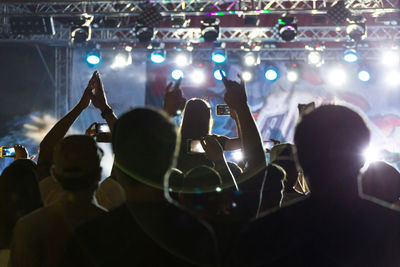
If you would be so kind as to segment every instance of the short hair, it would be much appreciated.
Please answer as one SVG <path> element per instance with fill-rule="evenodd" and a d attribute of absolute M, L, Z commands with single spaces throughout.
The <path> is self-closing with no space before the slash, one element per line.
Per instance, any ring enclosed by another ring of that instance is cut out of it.
<path fill-rule="evenodd" d="M 397 169 L 392 166 L 386 162 L 382 161 L 378 161 L 370 163 L 367 170 L 363 174 L 361 179 L 362 193 L 366 195 L 374 197 L 385 201 L 389 203 L 393 203 L 399 201 L 400 195 L 400 174 Z"/>
<path fill-rule="evenodd" d="M 97 145 L 93 138 L 85 135 L 73 135 L 65 138 L 58 143 L 55 148 L 53 157 L 54 159 L 54 166 L 55 170 L 54 174 L 57 180 L 63 189 L 72 192 L 84 190 L 92 188 L 95 190 L 97 186 L 101 158 L 103 154 L 101 149 Z"/>
<path fill-rule="evenodd" d="M 294 138 L 299 162 L 305 174 L 318 173 L 324 172 L 326 168 L 336 166 L 336 170 L 340 171 L 340 169 L 346 167 L 349 171 L 349 168 L 358 171 L 362 166 L 364 162 L 362 152 L 368 145 L 370 138 L 370 131 L 362 118 L 359 114 L 347 107 L 336 105 L 326 105 L 318 108 L 303 117 L 300 123 L 297 125 Z"/>
<path fill-rule="evenodd" d="M 176 154 L 177 140 L 177 133 L 175 125 L 165 112 L 151 108 L 135 108 L 121 116 L 116 122 L 114 126 L 112 138 L 112 144 L 115 155 L 115 164 L 126 174 L 137 181 L 162 189 L 163 185 L 164 176 L 169 168 L 174 167 Z"/>

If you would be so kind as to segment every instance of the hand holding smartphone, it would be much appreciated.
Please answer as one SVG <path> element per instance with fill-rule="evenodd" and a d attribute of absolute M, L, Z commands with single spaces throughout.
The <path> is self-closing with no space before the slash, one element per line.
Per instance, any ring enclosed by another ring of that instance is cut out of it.
<path fill-rule="evenodd" d="M 8 146 L 1 146 L 0 149 L 0 158 L 14 158 L 15 156 L 15 151 L 14 147 Z"/>

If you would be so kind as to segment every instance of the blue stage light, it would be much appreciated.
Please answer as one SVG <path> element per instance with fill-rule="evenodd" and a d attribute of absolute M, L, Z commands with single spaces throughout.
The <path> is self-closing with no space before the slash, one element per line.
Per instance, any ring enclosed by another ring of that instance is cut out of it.
<path fill-rule="evenodd" d="M 212 61 L 218 64 L 224 63 L 226 59 L 226 55 L 224 51 L 219 51 L 217 52 L 213 52 L 211 57 Z"/>
<path fill-rule="evenodd" d="M 222 71 L 223 75 L 226 76 L 226 75 L 225 71 L 218 69 L 216 71 L 215 69 L 213 76 L 214 74 L 214 78 L 219 81 L 223 80 L 222 79 L 222 75 L 221 77 L 220 71 Z"/>
<path fill-rule="evenodd" d="M 343 57 L 344 61 L 345 61 L 349 63 L 353 63 L 357 61 L 358 61 L 359 58 L 357 52 L 353 49 L 349 49 L 345 51 Z"/>
<path fill-rule="evenodd" d="M 265 78 L 270 81 L 275 81 L 278 77 L 278 73 L 276 69 L 272 68 L 268 68 L 265 73 Z"/>
<path fill-rule="evenodd" d="M 370 80 L 371 76 L 369 72 L 365 70 L 362 70 L 358 72 L 358 79 L 363 82 L 368 82 Z"/>
<path fill-rule="evenodd" d="M 160 64 L 164 62 L 165 60 L 165 52 L 161 50 L 156 50 L 151 53 L 150 59 L 153 63 Z"/>
<path fill-rule="evenodd" d="M 178 79 L 183 78 L 184 74 L 182 70 L 178 69 L 174 69 L 171 73 L 171 77 L 175 80 L 180 80 Z"/>
<path fill-rule="evenodd" d="M 100 54 L 97 52 L 92 52 L 88 53 L 86 57 L 86 61 L 89 65 L 93 66 L 98 65 L 101 61 Z"/>

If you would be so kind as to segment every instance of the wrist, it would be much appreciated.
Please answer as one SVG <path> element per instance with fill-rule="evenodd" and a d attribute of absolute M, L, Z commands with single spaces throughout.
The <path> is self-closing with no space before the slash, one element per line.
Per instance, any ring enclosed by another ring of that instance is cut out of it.
<path fill-rule="evenodd" d="M 102 118 L 107 119 L 105 118 L 108 114 L 109 115 L 113 114 L 113 111 L 111 107 L 109 106 L 107 106 L 101 109 L 101 114 Z"/>

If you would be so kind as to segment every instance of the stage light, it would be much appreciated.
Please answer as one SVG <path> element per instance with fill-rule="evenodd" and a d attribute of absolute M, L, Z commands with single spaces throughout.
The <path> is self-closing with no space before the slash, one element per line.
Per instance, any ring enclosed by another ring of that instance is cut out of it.
<path fill-rule="evenodd" d="M 367 82 L 369 81 L 371 77 L 369 72 L 366 70 L 360 70 L 358 73 L 358 79 L 363 82 Z"/>
<path fill-rule="evenodd" d="M 365 38 L 367 34 L 365 20 L 365 18 L 361 16 L 352 16 L 348 18 L 349 23 L 350 23 L 346 28 L 346 32 L 348 36 L 348 38 L 352 41 L 357 42 Z"/>
<path fill-rule="evenodd" d="M 396 70 L 390 70 L 386 75 L 385 81 L 388 86 L 391 87 L 396 87 L 400 86 L 400 71 Z"/>
<path fill-rule="evenodd" d="M 285 16 L 278 19 L 278 27 L 279 35 L 282 39 L 283 40 L 288 42 L 293 40 L 297 35 L 297 26 L 296 19 L 295 17 Z"/>
<path fill-rule="evenodd" d="M 222 75 L 221 77 L 220 71 L 222 71 L 223 75 L 226 76 L 226 75 L 225 71 L 218 69 L 216 69 L 213 74 L 213 75 L 215 79 L 221 81 L 222 79 Z"/>
<path fill-rule="evenodd" d="M 308 63 L 317 67 L 321 66 L 323 64 L 323 60 L 321 52 L 317 51 L 310 51 L 307 57 Z"/>
<path fill-rule="evenodd" d="M 358 55 L 355 49 L 348 49 L 346 50 L 345 51 L 343 57 L 344 61 L 348 62 L 349 63 L 353 63 L 359 60 Z"/>
<path fill-rule="evenodd" d="M 394 67 L 398 65 L 399 65 L 400 61 L 400 51 L 399 51 L 395 49 L 391 49 L 382 53 L 381 62 L 384 65 L 388 67 Z"/>
<path fill-rule="evenodd" d="M 219 51 L 214 51 L 211 56 L 212 61 L 218 64 L 224 63 L 226 59 L 226 54 L 224 50 L 217 50 Z"/>
<path fill-rule="evenodd" d="M 208 17 L 201 21 L 201 34 L 205 42 L 215 42 L 219 36 L 219 24 L 220 22 L 218 18 L 212 17 Z"/>
<path fill-rule="evenodd" d="M 160 64 L 164 62 L 165 60 L 165 51 L 163 50 L 156 50 L 152 52 L 150 58 L 151 62 L 155 63 L 156 64 Z"/>
<path fill-rule="evenodd" d="M 265 73 L 265 78 L 270 81 L 275 81 L 278 77 L 278 73 L 276 69 L 272 68 L 268 68 Z"/>
<path fill-rule="evenodd" d="M 298 79 L 299 75 L 297 70 L 291 69 L 293 70 L 289 70 L 287 73 L 286 77 L 288 81 L 292 82 L 296 82 Z"/>
<path fill-rule="evenodd" d="M 180 67 L 184 67 L 190 64 L 190 55 L 188 53 L 180 52 L 179 52 L 176 57 L 175 60 L 175 64 Z"/>
<path fill-rule="evenodd" d="M 370 145 L 367 149 L 364 150 L 363 155 L 365 160 L 365 164 L 367 164 L 367 165 L 371 163 L 382 159 L 382 155 L 380 150 L 375 147 L 374 145 Z"/>
<path fill-rule="evenodd" d="M 329 73 L 328 74 L 328 82 L 333 86 L 338 87 L 344 85 L 347 81 L 347 77 L 346 73 L 344 69 L 339 67 L 337 67 L 332 69 L 331 69 Z"/>
<path fill-rule="evenodd" d="M 80 45 L 90 40 L 91 38 L 92 29 L 91 28 L 91 24 L 94 19 L 94 17 L 86 14 L 83 14 L 75 23 L 71 28 L 71 40 L 73 44 L 80 44 Z"/>
<path fill-rule="evenodd" d="M 232 154 L 232 158 L 237 162 L 242 160 L 243 158 L 243 154 L 241 150 L 236 150 L 238 151 L 234 151 Z"/>
<path fill-rule="evenodd" d="M 193 71 L 191 75 L 191 79 L 193 83 L 197 84 L 201 84 L 203 83 L 205 79 L 205 75 L 203 71 L 199 69 L 197 69 Z"/>
<path fill-rule="evenodd" d="M 183 78 L 184 74 L 182 70 L 178 69 L 174 69 L 171 73 L 171 77 L 175 80 L 180 80 L 178 79 Z"/>
<path fill-rule="evenodd" d="M 140 42 L 144 43 L 149 42 L 153 39 L 154 35 L 154 29 L 145 25 L 141 24 L 138 24 L 135 28 L 135 34 L 139 41 Z"/>
<path fill-rule="evenodd" d="M 94 66 L 99 64 L 101 60 L 100 55 L 100 53 L 96 51 L 91 51 L 93 52 L 89 52 L 86 56 L 86 61 L 89 65 Z"/>
<path fill-rule="evenodd" d="M 254 53 L 250 52 L 248 53 L 244 56 L 244 62 L 246 66 L 252 66 L 256 65 L 257 61 L 256 55 Z"/>
<path fill-rule="evenodd" d="M 132 64 L 132 58 L 130 53 L 126 52 L 122 52 L 117 54 L 112 65 L 111 66 L 112 69 L 118 68 L 122 68 L 127 66 L 131 64 Z"/>
<path fill-rule="evenodd" d="M 253 78 L 253 74 L 249 71 L 243 71 L 241 75 L 243 80 L 243 81 L 248 82 L 252 80 Z"/>

